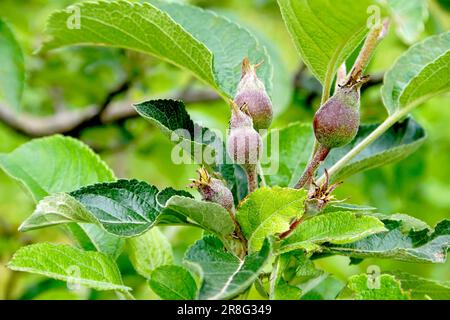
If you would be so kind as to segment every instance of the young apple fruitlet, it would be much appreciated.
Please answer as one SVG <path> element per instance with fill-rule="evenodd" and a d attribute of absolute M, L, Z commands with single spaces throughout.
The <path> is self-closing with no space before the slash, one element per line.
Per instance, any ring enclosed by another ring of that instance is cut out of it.
<path fill-rule="evenodd" d="M 197 189 L 200 193 L 204 201 L 214 202 L 220 205 L 226 209 L 230 212 L 234 212 L 234 203 L 233 196 L 231 192 L 225 185 L 222 180 L 211 177 L 211 176 L 206 169 L 202 167 L 197 171 L 199 175 L 199 179 L 192 179 L 192 183 L 188 186 Z"/>
<path fill-rule="evenodd" d="M 256 65 L 251 65 L 249 59 L 245 58 L 242 63 L 242 76 L 238 86 L 237 92 L 234 101 L 238 106 L 247 105 L 249 113 L 253 120 L 253 125 L 256 130 L 265 129 L 269 129 L 273 116 L 272 104 L 263 83 L 258 77 L 256 73 L 256 70 L 260 64 Z"/>

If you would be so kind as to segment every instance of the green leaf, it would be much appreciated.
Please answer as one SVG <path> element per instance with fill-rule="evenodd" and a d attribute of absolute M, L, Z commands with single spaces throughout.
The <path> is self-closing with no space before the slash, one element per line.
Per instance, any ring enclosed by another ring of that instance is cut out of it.
<path fill-rule="evenodd" d="M 123 237 L 128 237 L 140 235 L 149 229 L 156 223 L 159 212 L 156 197 L 159 189 L 144 182 L 135 180 L 120 180 L 110 183 L 103 183 L 91 185 L 70 193 L 70 195 L 83 205 L 87 209 L 90 214 L 88 219 L 77 222 L 83 222 L 100 223 L 105 230 L 115 235 Z"/>
<path fill-rule="evenodd" d="M 265 240 L 264 244 L 259 252 L 248 255 L 244 260 L 241 260 L 229 252 L 225 250 L 223 245 L 219 239 L 211 236 L 207 236 L 196 242 L 187 252 L 184 260 L 185 264 L 190 267 L 202 277 L 202 283 L 199 292 L 199 299 L 217 300 L 233 298 L 247 289 L 257 278 L 269 261 L 272 251 L 272 245 L 269 240 Z"/>
<path fill-rule="evenodd" d="M 0 154 L 0 165 L 6 173 L 23 183 L 31 193 L 37 202 L 49 194 L 60 192 L 68 192 L 73 191 L 83 186 L 99 182 L 113 181 L 115 179 L 113 173 L 101 159 L 91 149 L 81 142 L 72 138 L 57 135 L 49 137 L 36 139 L 24 144 L 9 154 Z"/>
<path fill-rule="evenodd" d="M 267 61 L 260 74 L 266 83 L 269 90 L 271 89 L 272 68 L 266 51 L 249 32 L 230 21 L 211 12 L 185 5 L 175 4 L 167 4 L 156 0 L 151 3 L 131 3 L 124 1 L 115 2 L 91 2 L 74 5 L 80 9 L 80 28 L 67 28 L 67 22 L 73 20 L 74 10 L 65 10 L 54 12 L 48 22 L 47 33 L 51 36 L 50 40 L 44 43 L 43 50 L 48 50 L 69 45 L 100 45 L 124 48 L 138 51 L 154 56 L 191 72 L 198 78 L 213 87 L 223 96 L 233 96 L 241 74 L 240 65 L 245 55 L 258 61 L 262 59 Z M 160 6 L 163 10 L 156 8 Z"/>
<path fill-rule="evenodd" d="M 65 226 L 70 235 L 74 238 L 83 249 L 89 251 L 98 251 L 107 255 L 113 259 L 116 260 L 122 252 L 125 246 L 125 239 L 113 235 L 107 232 L 101 227 L 95 224 L 87 223 L 70 223 Z"/>
<path fill-rule="evenodd" d="M 297 48 L 304 62 L 310 70 L 326 87 L 330 87 L 338 68 L 358 46 L 368 32 L 367 23 L 369 16 L 367 12 L 369 6 L 373 4 L 373 1 L 367 0 L 356 1 L 338 0 L 331 2 L 327 0 L 278 0 L 279 5 L 284 21 Z"/>
<path fill-rule="evenodd" d="M 334 174 L 332 178 L 334 181 L 341 180 L 362 171 L 382 166 L 399 161 L 405 158 L 416 151 L 425 141 L 427 136 L 423 128 L 411 118 L 407 118 L 402 122 L 394 125 L 381 136 L 345 165 L 341 170 Z M 344 147 L 333 149 L 319 170 L 322 174 L 325 168 L 329 168 L 338 161 L 363 140 L 378 127 L 378 123 L 373 125 L 362 125 L 359 130 L 357 135 L 353 141 Z"/>
<path fill-rule="evenodd" d="M 0 166 L 9 175 L 22 183 L 29 190 L 36 202 L 51 194 L 61 192 L 68 192 L 90 184 L 115 180 L 114 174 L 102 160 L 87 146 L 81 142 L 72 138 L 57 135 L 49 137 L 36 139 L 24 144 L 9 154 L 0 154 Z M 72 224 L 68 229 L 79 243 L 90 250 L 98 250 L 116 258 L 120 253 L 125 241 L 107 234 L 96 226 L 78 225 Z M 58 196 L 49 201 L 57 206 L 52 210 L 60 211 L 65 205 L 58 203 Z M 48 225 L 59 213 L 53 213 L 49 219 L 41 222 Z M 69 212 L 59 212 L 61 219 Z M 75 203 L 68 203 L 69 208 Z M 39 213 L 40 219 L 43 217 Z"/>
<path fill-rule="evenodd" d="M 130 49 L 149 54 L 190 71 L 201 80 L 216 88 L 213 67 L 213 55 L 207 47 L 196 39 L 178 24 L 167 14 L 148 3 L 132 3 L 124 1 L 117 1 L 113 2 L 89 2 L 74 5 L 65 10 L 55 11 L 48 20 L 46 33 L 52 38 L 44 44 L 42 50 L 49 50 L 70 45 L 102 45 Z M 74 20 L 76 12 L 78 7 L 80 13 L 79 18 L 79 28 L 75 25 L 68 29 L 68 23 Z"/>
<path fill-rule="evenodd" d="M 406 235 L 400 223 L 391 227 L 389 231 L 373 235 L 356 242 L 343 245 L 328 245 L 322 248 L 327 252 L 349 256 L 356 258 L 383 258 L 392 259 L 409 262 L 424 263 L 444 263 L 446 260 L 447 251 L 450 246 L 450 220 L 444 220 L 437 224 L 434 231 L 426 229 L 419 231 L 410 230 Z"/>
<path fill-rule="evenodd" d="M 162 131 L 171 141 L 175 143 L 184 150 L 193 158 L 195 162 L 200 164 L 205 162 L 208 164 L 215 164 L 215 149 L 223 145 L 213 132 L 199 126 L 193 122 L 188 114 L 182 101 L 168 100 L 153 100 L 134 105 L 138 113 Z M 209 137 L 212 147 L 205 143 L 203 137 Z"/>
<path fill-rule="evenodd" d="M 170 188 L 159 192 L 157 188 L 142 181 L 122 179 L 111 183 L 101 183 L 88 186 L 67 194 L 63 193 L 55 194 L 44 198 L 38 205 L 34 213 L 21 225 L 20 230 L 25 231 L 61 224 L 74 223 L 91 223 L 101 227 L 110 234 L 121 237 L 134 237 L 142 234 L 157 224 L 189 224 L 194 223 L 199 226 L 222 237 L 231 234 L 235 227 L 228 211 L 216 203 L 194 200 L 187 192 L 179 191 Z"/>
<path fill-rule="evenodd" d="M 167 266 L 162 266 L 153 271 L 149 283 L 151 288 L 161 299 L 168 300 L 195 300 L 197 293 L 197 288 L 196 283 L 190 272 L 181 266 L 171 265 L 165 265 Z"/>
<path fill-rule="evenodd" d="M 394 223 L 399 224 L 399 230 L 404 233 L 408 233 L 410 231 L 420 231 L 426 229 L 432 229 L 429 225 L 423 221 L 411 216 L 404 214 L 393 214 L 387 215 L 376 213 L 367 214 L 373 216 L 383 221 L 386 224 Z"/>
<path fill-rule="evenodd" d="M 8 265 L 11 270 L 27 272 L 46 276 L 55 279 L 81 285 L 98 290 L 113 290 L 123 292 L 127 292 L 131 289 L 123 284 L 120 272 L 115 262 L 103 254 L 96 252 L 88 252 L 66 245 L 60 244 L 40 243 L 20 248 L 14 255 Z"/>
<path fill-rule="evenodd" d="M 396 31 L 398 35 L 405 43 L 410 45 L 416 41 L 425 28 L 425 22 L 428 17 L 428 9 L 427 0 L 388 0 L 388 4 L 391 10 L 393 21 L 396 26 Z"/>
<path fill-rule="evenodd" d="M 40 228 L 66 223 L 78 222 L 95 223 L 96 219 L 92 215 L 83 205 L 70 195 L 65 193 L 58 193 L 46 197 L 38 203 L 32 215 L 23 222 L 18 231 L 24 232 Z"/>
<path fill-rule="evenodd" d="M 211 166 L 215 171 L 220 173 L 226 181 L 234 196 L 236 204 L 247 195 L 248 190 L 247 185 L 247 178 L 245 173 L 241 167 L 231 163 L 222 140 L 211 130 L 194 123 L 187 112 L 184 103 L 180 101 L 168 100 L 151 100 L 135 105 L 137 112 L 143 117 L 159 128 L 172 141 L 178 144 L 177 146 L 187 152 L 196 163 Z"/>
<path fill-rule="evenodd" d="M 135 270 L 142 276 L 150 280 L 153 271 L 157 268 L 164 265 L 168 265 L 173 263 L 173 254 L 171 245 L 162 232 L 157 228 L 153 228 L 141 236 L 127 239 L 127 251 L 131 262 Z"/>
<path fill-rule="evenodd" d="M 178 213 L 186 217 L 206 230 L 214 233 L 220 236 L 225 236 L 230 234 L 234 231 L 235 227 L 234 223 L 228 211 L 218 204 L 211 202 L 200 201 L 190 198 L 179 196 L 173 196 L 166 204 L 163 210 L 163 214 L 168 211 Z"/>
<path fill-rule="evenodd" d="M 270 155 L 269 168 L 264 168 L 266 171 L 274 167 L 278 168 L 275 174 L 266 175 L 266 182 L 270 185 L 277 185 L 283 187 L 292 187 L 296 184 L 308 162 L 311 155 L 314 143 L 314 135 L 312 127 L 310 124 L 296 122 L 282 129 L 276 129 L 272 130 L 268 138 L 268 142 L 265 147 L 266 151 L 263 153 Z"/>
<path fill-rule="evenodd" d="M 382 90 L 382 95 L 384 104 L 390 115 L 404 108 L 409 110 L 435 95 L 449 91 L 450 87 L 450 80 L 448 76 L 450 69 L 450 31 L 436 36 L 432 36 L 417 44 L 409 48 L 397 61 L 391 70 L 386 73 Z"/>
<path fill-rule="evenodd" d="M 320 277 L 315 281 L 313 280 L 311 284 L 307 286 L 304 290 L 301 300 L 335 300 L 345 286 L 345 283 L 329 275 L 324 276 Z"/>
<path fill-rule="evenodd" d="M 258 76 L 263 82 L 269 94 L 272 92 L 272 83 L 273 69 L 270 58 L 265 47 L 261 45 L 255 37 L 244 28 L 232 21 L 211 11 L 202 9 L 194 6 L 178 3 L 155 0 L 150 0 L 149 2 L 168 14 L 188 32 L 207 47 L 213 54 L 213 68 L 216 82 L 223 91 L 230 96 L 234 96 L 241 76 L 241 62 L 247 56 L 253 64 L 264 60 L 264 63 L 258 71 Z"/>
<path fill-rule="evenodd" d="M 304 252 L 300 250 L 295 250 L 280 255 L 272 272 L 271 283 L 271 299 L 276 300 L 298 300 L 302 294 L 302 289 L 300 285 L 312 279 L 320 276 L 323 272 L 315 268 L 314 264 Z"/>
<path fill-rule="evenodd" d="M 441 282 L 423 278 L 410 274 L 403 272 L 390 272 L 396 279 L 400 281 L 402 289 L 406 291 L 410 294 L 412 299 L 416 300 L 418 299 L 423 300 L 427 300 L 431 299 L 436 300 L 450 300 L 450 282 Z"/>
<path fill-rule="evenodd" d="M 241 204 L 236 213 L 236 218 L 248 242 L 249 251 L 254 252 L 260 250 L 265 238 L 288 230 L 292 221 L 302 216 L 304 211 L 304 202 L 308 193 L 304 189 L 299 190 L 277 187 L 269 188 L 265 187 L 256 190 L 247 197 Z"/>
<path fill-rule="evenodd" d="M 0 59 L 2 63 L 0 67 L 0 99 L 4 100 L 14 108 L 19 109 L 24 86 L 25 76 L 24 56 L 19 44 L 18 43 L 9 27 L 4 21 L 0 19 Z"/>
<path fill-rule="evenodd" d="M 354 294 L 354 298 L 357 300 L 409 300 L 409 295 L 402 290 L 400 282 L 396 280 L 394 276 L 385 274 L 379 275 L 379 279 L 375 279 L 369 278 L 369 276 L 365 274 L 352 276 L 349 280 L 348 287 Z"/>
<path fill-rule="evenodd" d="M 317 250 L 319 244 L 328 243 L 342 244 L 349 243 L 386 230 L 382 222 L 374 217 L 358 215 L 354 213 L 341 211 L 343 212 L 333 212 L 313 217 L 304 221 L 296 228 L 293 233 L 281 242 L 280 252 L 285 252 L 297 249 L 313 250 Z"/>

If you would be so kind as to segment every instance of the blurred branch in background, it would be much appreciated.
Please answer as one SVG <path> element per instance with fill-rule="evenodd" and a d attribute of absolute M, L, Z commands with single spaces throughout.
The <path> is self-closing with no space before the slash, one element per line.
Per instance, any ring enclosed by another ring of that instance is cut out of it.
<path fill-rule="evenodd" d="M 126 81 L 113 91 L 108 94 L 104 102 L 98 106 L 94 105 L 78 110 L 70 111 L 62 110 L 51 116 L 35 116 L 16 112 L 11 108 L 4 104 L 0 104 L 0 121 L 19 133 L 31 137 L 40 137 L 58 133 L 76 137 L 78 137 L 83 129 L 116 122 L 135 117 L 137 114 L 132 106 L 133 102 L 127 99 L 114 102 L 116 97 L 127 92 L 131 85 L 131 81 Z M 172 99 L 182 100 L 187 103 L 215 101 L 221 99 L 213 90 L 195 90 L 189 89 L 184 89 L 170 97 Z"/>

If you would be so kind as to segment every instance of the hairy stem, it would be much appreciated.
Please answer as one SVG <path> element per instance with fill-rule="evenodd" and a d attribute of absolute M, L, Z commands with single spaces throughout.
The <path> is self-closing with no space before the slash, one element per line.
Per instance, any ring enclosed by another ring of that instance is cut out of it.
<path fill-rule="evenodd" d="M 344 62 L 339 68 L 337 72 L 336 79 L 335 89 L 336 89 L 341 85 L 342 85 L 345 80 L 347 76 L 347 72 L 346 63 Z"/>
<path fill-rule="evenodd" d="M 317 149 L 315 152 L 313 157 L 308 165 L 297 183 L 294 188 L 299 189 L 309 185 L 316 171 L 320 165 L 326 158 L 328 155 L 330 150 L 317 143 Z"/>
<path fill-rule="evenodd" d="M 257 170 L 257 166 L 255 165 L 247 165 L 245 168 L 246 173 L 247 175 L 248 185 L 248 189 L 249 193 L 251 193 L 257 189 L 258 185 L 257 181 L 258 177 Z"/>
<path fill-rule="evenodd" d="M 369 33 L 359 54 L 356 60 L 348 78 L 347 84 L 353 84 L 357 82 L 361 77 L 365 69 L 369 63 L 378 44 L 385 36 L 387 32 L 388 21 L 387 19 L 379 24 L 373 27 Z"/>
<path fill-rule="evenodd" d="M 302 218 L 297 219 L 291 224 L 289 229 L 283 233 L 279 235 L 280 240 L 281 239 L 284 239 L 292 233 L 296 228 L 299 225 L 304 221 L 307 216 L 306 214 L 301 217 Z"/>

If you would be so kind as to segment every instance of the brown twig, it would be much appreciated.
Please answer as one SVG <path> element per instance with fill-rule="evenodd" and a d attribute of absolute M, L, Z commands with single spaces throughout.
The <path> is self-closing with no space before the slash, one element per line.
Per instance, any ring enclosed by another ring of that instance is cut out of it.
<path fill-rule="evenodd" d="M 127 99 L 119 102 L 113 102 L 117 96 L 126 92 L 131 84 L 124 83 L 106 97 L 105 101 L 99 105 L 92 105 L 79 110 L 73 111 L 64 110 L 50 116 L 36 116 L 22 113 L 18 113 L 8 106 L 4 104 L 0 104 L 0 122 L 2 122 L 15 131 L 29 137 L 39 137 L 46 136 L 58 133 L 78 137 L 82 130 L 87 128 L 116 122 L 131 118 L 137 117 L 137 113 L 132 106 L 133 102 Z M 187 103 L 207 101 L 215 101 L 221 99 L 213 90 L 189 90 L 178 93 L 174 93 L 171 98 L 182 100 Z"/>

